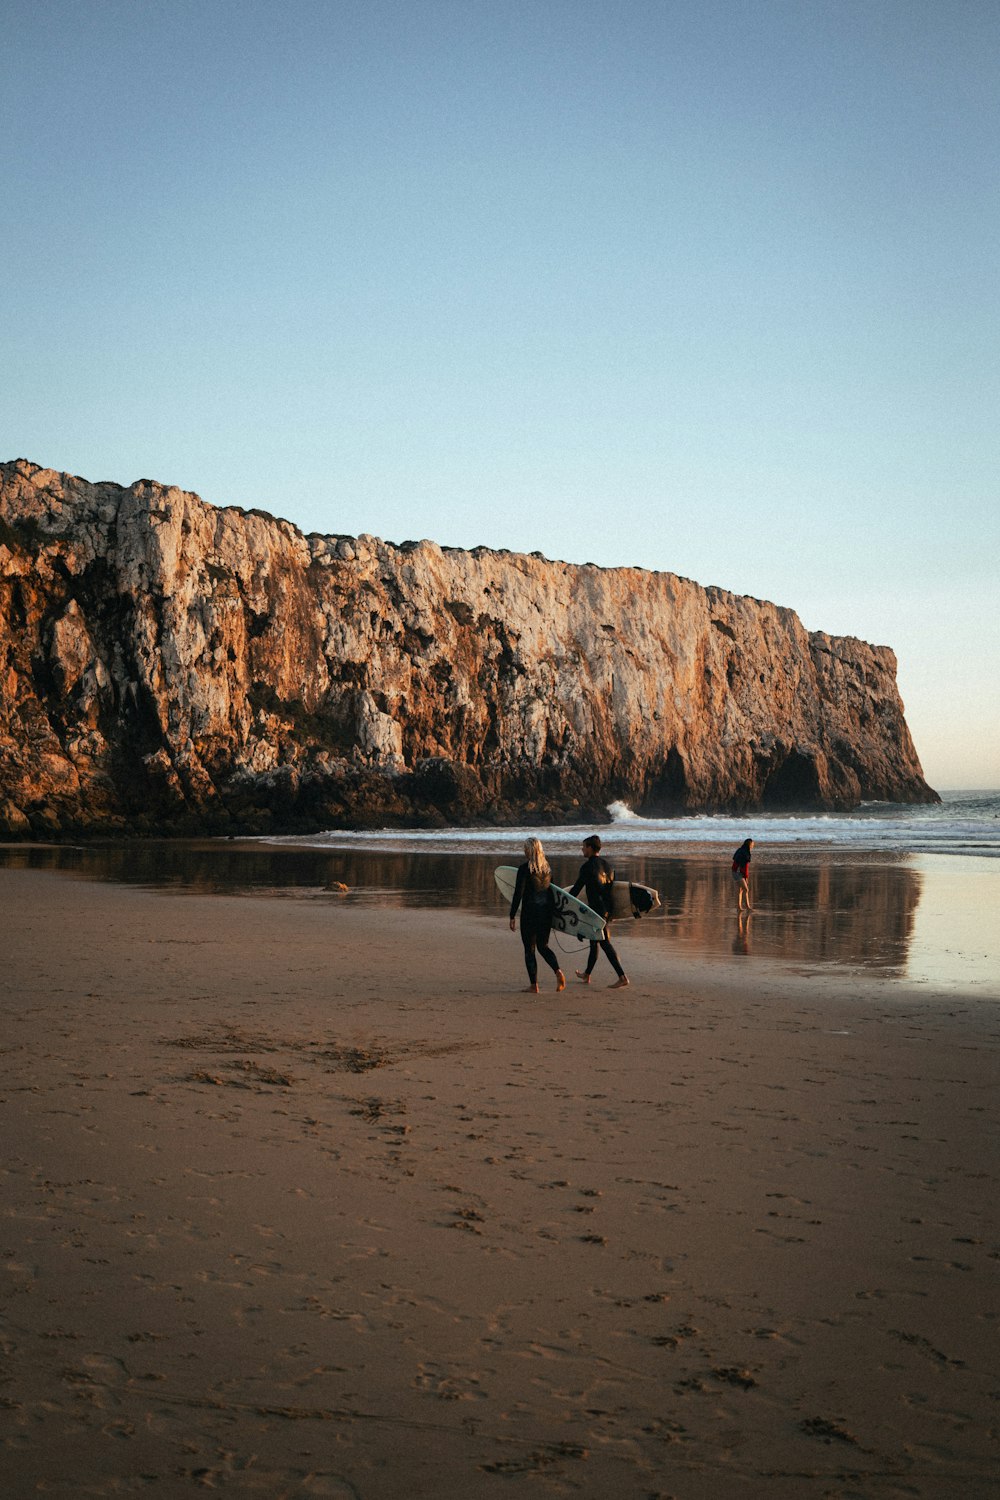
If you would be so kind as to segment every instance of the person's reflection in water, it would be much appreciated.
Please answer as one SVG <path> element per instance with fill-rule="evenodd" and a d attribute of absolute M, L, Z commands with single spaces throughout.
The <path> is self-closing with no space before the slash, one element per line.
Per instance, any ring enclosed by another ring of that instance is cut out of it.
<path fill-rule="evenodd" d="M 738 912 L 738 922 L 733 941 L 733 954 L 746 956 L 750 955 L 750 925 L 749 918 L 751 913 L 748 909 Z"/>

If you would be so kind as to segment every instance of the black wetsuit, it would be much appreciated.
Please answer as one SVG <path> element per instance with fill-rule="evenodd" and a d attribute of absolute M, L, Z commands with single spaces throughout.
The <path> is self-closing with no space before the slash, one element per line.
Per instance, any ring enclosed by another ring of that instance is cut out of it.
<path fill-rule="evenodd" d="M 582 866 L 570 893 L 576 895 L 585 887 L 587 904 L 606 920 L 605 937 L 599 942 L 591 941 L 585 973 L 589 976 L 595 967 L 599 948 L 605 953 L 620 978 L 624 978 L 624 971 L 609 937 L 614 871 L 607 861 L 595 854 L 589 857 Z"/>
<path fill-rule="evenodd" d="M 509 918 L 514 919 L 520 906 L 520 929 L 527 972 L 531 984 L 537 983 L 537 970 L 536 950 L 554 972 L 559 973 L 558 960 L 549 946 L 554 900 L 549 880 L 541 888 L 530 874 L 528 863 L 519 865 Z"/>

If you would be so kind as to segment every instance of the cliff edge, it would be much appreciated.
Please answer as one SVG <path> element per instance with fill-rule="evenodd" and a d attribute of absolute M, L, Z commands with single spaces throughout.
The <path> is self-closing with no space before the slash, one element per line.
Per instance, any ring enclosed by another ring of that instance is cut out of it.
<path fill-rule="evenodd" d="M 263 512 L 213 507 L 195 495 L 148 481 L 94 484 L 20 460 L 0 466 L 0 833 L 38 837 L 87 833 L 264 831 L 392 823 L 590 819 L 617 798 L 646 813 L 770 809 L 847 809 L 864 800 L 933 802 L 905 722 L 892 650 L 806 631 L 793 611 L 662 573 L 580 566 L 481 548 L 466 552 L 425 541 L 394 546 L 376 538 L 309 535 Z"/>

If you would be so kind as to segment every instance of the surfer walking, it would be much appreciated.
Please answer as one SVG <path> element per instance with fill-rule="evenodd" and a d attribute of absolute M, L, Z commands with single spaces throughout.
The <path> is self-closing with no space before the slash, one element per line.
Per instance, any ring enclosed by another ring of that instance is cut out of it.
<path fill-rule="evenodd" d="M 749 888 L 749 870 L 754 842 L 753 838 L 748 838 L 734 853 L 732 863 L 732 877 L 736 887 L 738 913 L 742 912 L 745 904 L 747 912 L 752 911 Z"/>
<path fill-rule="evenodd" d="M 603 951 L 617 974 L 617 978 L 611 988 L 625 988 L 630 984 L 609 937 L 612 911 L 612 889 L 615 870 L 599 855 L 602 846 L 599 836 L 595 835 L 583 840 L 584 861 L 575 884 L 570 888 L 570 893 L 575 896 L 585 887 L 587 904 L 605 919 L 604 937 L 599 941 L 591 941 L 588 960 L 585 970 L 576 972 L 583 983 L 588 984 L 597 961 L 598 949 Z"/>
<path fill-rule="evenodd" d="M 536 951 L 555 973 L 557 993 L 565 988 L 565 977 L 549 944 L 553 912 L 552 874 L 540 841 L 536 838 L 528 838 L 523 846 L 527 860 L 518 867 L 514 893 L 509 916 L 511 932 L 515 930 L 517 913 L 520 907 L 520 931 L 529 983 L 525 993 L 538 993 L 538 971 Z"/>

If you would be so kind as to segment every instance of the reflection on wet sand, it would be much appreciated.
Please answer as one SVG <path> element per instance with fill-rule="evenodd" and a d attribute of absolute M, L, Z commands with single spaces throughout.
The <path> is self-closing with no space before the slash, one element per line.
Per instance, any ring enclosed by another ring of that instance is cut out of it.
<path fill-rule="evenodd" d="M 875 859 L 847 861 L 835 854 L 776 850 L 755 864 L 752 875 L 753 914 L 737 916 L 728 862 L 712 852 L 633 855 L 618 864 L 618 875 L 658 888 L 663 909 L 640 923 L 618 922 L 615 939 L 665 942 L 686 950 L 810 963 L 862 966 L 889 976 L 904 974 L 921 892 L 922 873 L 908 865 Z M 57 870 L 83 878 L 141 885 L 178 892 L 268 894 L 413 907 L 467 907 L 479 913 L 500 915 L 504 904 L 492 879 L 495 866 L 518 860 L 517 850 L 457 853 L 348 849 L 331 851 L 230 841 L 171 842 L 79 847 L 14 846 L 0 850 L 0 861 L 8 867 Z M 556 881 L 571 884 L 578 870 L 578 859 L 557 855 L 552 860 Z M 337 882 L 348 886 L 347 896 L 334 894 Z"/>
<path fill-rule="evenodd" d="M 634 873 L 634 878 L 659 885 L 666 918 L 665 935 L 688 948 L 719 950 L 721 922 L 731 951 L 738 956 L 756 955 L 803 962 L 860 965 L 890 974 L 904 971 L 922 887 L 920 874 L 907 866 L 888 863 L 843 863 L 828 859 L 808 864 L 775 856 L 751 875 L 753 912 L 737 914 L 729 868 L 700 858 L 677 860 L 647 862 L 647 873 Z"/>

